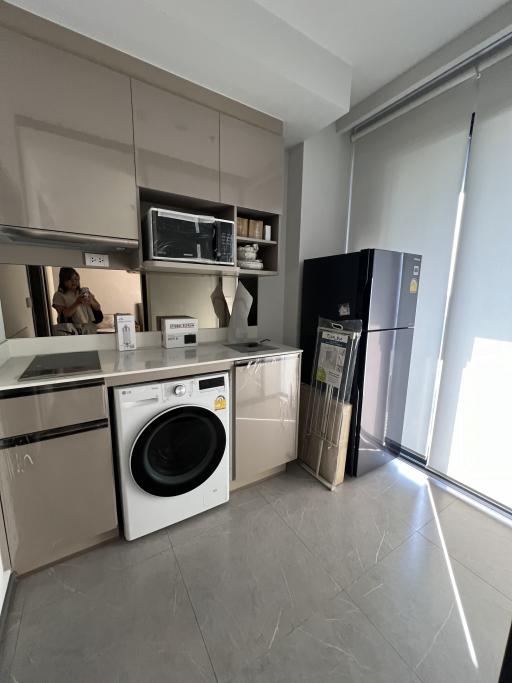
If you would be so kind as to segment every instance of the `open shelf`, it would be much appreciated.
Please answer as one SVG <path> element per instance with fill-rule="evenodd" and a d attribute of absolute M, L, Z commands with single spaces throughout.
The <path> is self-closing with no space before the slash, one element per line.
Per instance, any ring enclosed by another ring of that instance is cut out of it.
<path fill-rule="evenodd" d="M 259 245 L 278 245 L 278 242 L 274 240 L 268 240 L 236 235 L 236 241 L 242 243 L 255 243 Z"/>
<path fill-rule="evenodd" d="M 247 276 L 273 276 L 278 275 L 278 271 L 270 270 L 264 270 L 248 269 L 238 268 L 238 275 L 246 277 Z"/>
<path fill-rule="evenodd" d="M 279 253 L 279 237 L 280 215 L 262 212 L 240 207 L 236 207 L 235 219 L 242 218 L 263 221 L 263 225 L 270 225 L 270 233 L 271 239 L 267 240 L 260 238 L 255 238 L 248 235 L 236 235 L 236 241 L 237 247 L 241 247 L 245 245 L 254 244 L 258 245 L 259 249 L 256 257 L 263 262 L 263 270 L 256 270 L 240 267 L 239 275 L 256 277 L 263 276 L 270 276 L 278 274 Z M 238 230 L 238 223 L 235 228 Z"/>
<path fill-rule="evenodd" d="M 162 272 L 188 274 L 198 275 L 201 274 L 208 275 L 206 274 L 229 275 L 234 276 L 238 275 L 239 270 L 236 266 L 196 263 L 191 262 L 167 261 L 153 261 L 142 261 L 141 270 L 147 272 Z"/>

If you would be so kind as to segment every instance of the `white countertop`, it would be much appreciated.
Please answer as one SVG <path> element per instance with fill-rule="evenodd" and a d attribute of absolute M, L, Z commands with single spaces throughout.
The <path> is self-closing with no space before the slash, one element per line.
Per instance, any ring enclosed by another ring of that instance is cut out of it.
<path fill-rule="evenodd" d="M 12 357 L 0 366 L 0 391 L 53 384 L 59 384 L 90 379 L 104 379 L 110 377 L 126 376 L 136 382 L 138 374 L 155 371 L 185 369 L 191 374 L 206 371 L 209 364 L 223 362 L 230 364 L 240 361 L 300 352 L 299 349 L 269 342 L 269 346 L 276 348 L 248 353 L 237 352 L 221 343 L 200 343 L 197 347 L 189 348 L 166 349 L 161 347 L 145 347 L 132 351 L 98 350 L 102 371 L 93 373 L 75 374 L 52 378 L 35 378 L 21 381 L 17 381 L 33 359 L 34 355 Z"/>

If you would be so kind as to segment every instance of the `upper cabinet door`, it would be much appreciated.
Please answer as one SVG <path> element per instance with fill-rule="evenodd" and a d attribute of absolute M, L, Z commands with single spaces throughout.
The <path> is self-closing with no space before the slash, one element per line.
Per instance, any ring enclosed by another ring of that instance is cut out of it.
<path fill-rule="evenodd" d="M 0 211 L 0 223 L 4 224 L 125 238 L 138 239 L 138 232 L 130 88 L 129 78 L 101 66 L 0 27 Z"/>
<path fill-rule="evenodd" d="M 282 137 L 278 135 L 221 113 L 220 121 L 221 202 L 233 204 L 246 208 L 282 214 L 283 204 L 283 165 L 284 153 Z"/>
<path fill-rule="evenodd" d="M 215 111 L 139 81 L 132 80 L 133 109 L 137 183 L 141 187 L 198 198 L 219 201 L 219 114 Z"/>

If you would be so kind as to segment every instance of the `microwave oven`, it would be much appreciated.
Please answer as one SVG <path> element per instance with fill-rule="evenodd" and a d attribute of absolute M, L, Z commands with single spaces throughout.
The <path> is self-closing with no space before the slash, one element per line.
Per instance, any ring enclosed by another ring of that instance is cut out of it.
<path fill-rule="evenodd" d="M 155 207 L 151 207 L 148 211 L 145 222 L 143 247 L 145 260 L 177 261 L 229 265 L 235 265 L 235 243 L 234 222 L 209 216 L 184 213 Z"/>

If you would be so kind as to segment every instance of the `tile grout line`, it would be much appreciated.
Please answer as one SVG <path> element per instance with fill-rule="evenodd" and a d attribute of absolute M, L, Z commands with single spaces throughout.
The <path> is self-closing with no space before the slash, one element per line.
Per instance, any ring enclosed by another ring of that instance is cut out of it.
<path fill-rule="evenodd" d="M 290 530 L 291 530 L 296 537 L 300 542 L 318 563 L 319 563 L 323 570 L 333 583 L 338 590 L 336 591 L 335 595 L 337 595 L 345 589 L 338 583 L 338 582 L 329 572 L 325 566 L 323 560 L 313 551 L 302 537 L 289 523 L 280 513 L 271 502 L 267 501 L 267 503 L 271 508 L 277 515 L 286 526 Z"/>
<path fill-rule="evenodd" d="M 166 529 L 167 536 L 169 541 L 170 549 L 176 562 L 187 596 L 190 605 L 192 609 L 197 626 L 211 666 L 214 677 L 216 682 L 219 683 L 219 679 L 216 671 L 203 633 L 199 621 L 197 613 L 190 595 L 189 589 L 184 577 L 181 566 L 170 536 Z"/>
<path fill-rule="evenodd" d="M 373 569 L 392 553 L 414 537 L 414 535 L 420 534 L 422 538 L 425 538 L 419 530 L 432 521 L 434 516 L 417 529 L 415 529 L 394 548 L 392 548 L 375 563 L 363 571 L 361 575 L 352 581 L 346 587 L 340 587 L 340 591 L 336 593 L 336 597 L 344 593 L 356 606 L 372 625 L 385 641 L 397 655 L 404 664 L 408 671 L 420 681 L 424 683 L 424 679 L 420 677 L 418 673 L 412 669 L 392 643 L 388 640 L 386 636 L 374 622 L 362 607 L 352 597 L 347 591 L 350 587 Z M 299 534 L 278 511 L 272 502 L 267 501 L 275 512 L 280 517 L 287 527 L 291 529 L 306 548 L 321 565 L 327 574 L 335 584 L 339 587 L 338 582 L 330 574 L 324 565 L 322 560 L 306 543 Z M 284 637 L 283 639 L 291 635 L 297 629 L 293 629 L 291 633 Z M 451 501 L 444 509 L 456 501 Z M 314 611 L 308 619 L 316 613 Z"/>
<path fill-rule="evenodd" d="M 272 502 L 267 502 L 286 525 L 293 532 L 306 548 L 320 564 L 329 577 L 340 590 L 337 592 L 345 591 L 372 569 L 380 563 L 391 553 L 413 537 L 420 530 L 414 529 L 395 547 L 390 549 L 378 559 L 379 560 L 366 569 L 357 577 L 351 581 L 345 586 L 341 586 L 337 580 L 330 574 L 329 570 L 325 567 L 323 559 L 311 548 L 302 537 L 299 532 L 295 530 L 285 518 L 281 515 Z"/>
<path fill-rule="evenodd" d="M 449 551 L 448 555 L 450 559 L 463 567 L 473 575 L 502 596 L 512 605 L 512 598 L 504 593 L 502 590 L 492 584 L 475 570 L 450 553 Z M 426 541 L 442 552 L 442 548 L 434 541 L 430 539 L 423 534 L 421 530 L 418 530 L 418 532 L 421 536 Z"/>
<path fill-rule="evenodd" d="M 371 617 L 364 609 L 355 598 L 353 598 L 347 590 L 346 593 L 350 599 L 367 619 L 384 640 L 392 649 L 397 655 L 404 664 L 408 671 L 410 671 L 416 678 L 424 683 L 423 679 L 419 675 L 409 664 L 404 658 L 394 645 L 386 636 L 385 634 L 373 620 Z M 352 582 L 351 586 L 352 584 L 356 582 Z"/>

